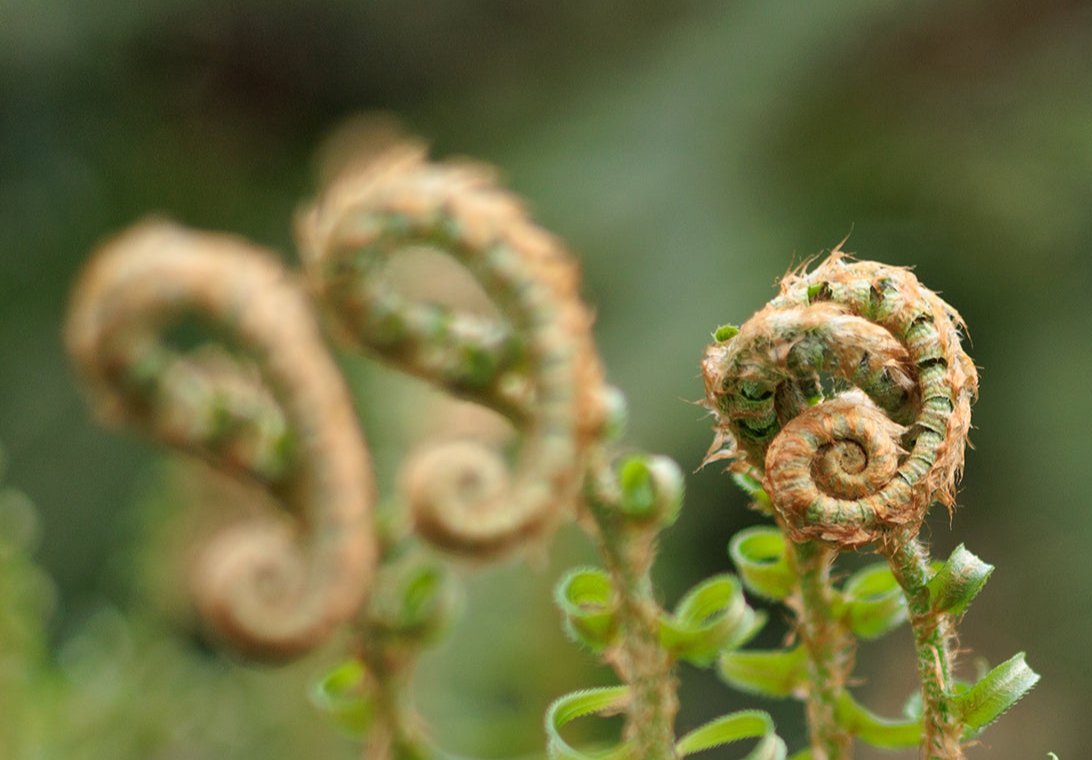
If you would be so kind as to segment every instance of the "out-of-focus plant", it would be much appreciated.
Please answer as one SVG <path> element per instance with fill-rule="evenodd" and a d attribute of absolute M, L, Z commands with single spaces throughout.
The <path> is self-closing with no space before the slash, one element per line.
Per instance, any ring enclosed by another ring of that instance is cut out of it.
<path fill-rule="evenodd" d="M 348 629 L 350 657 L 316 684 L 312 699 L 345 729 L 364 738 L 366 758 L 412 760 L 445 756 L 431 741 L 410 697 L 414 667 L 422 650 L 441 635 L 458 604 L 450 574 L 424 543 L 455 557 L 484 561 L 545 542 L 560 522 L 577 517 L 599 547 L 604 568 L 580 567 L 565 575 L 555 593 L 569 634 L 615 670 L 621 685 L 573 693 L 554 702 L 546 716 L 548 751 L 555 758 L 675 759 L 742 739 L 756 740 L 748 758 L 783 758 L 788 753 L 767 713 L 733 712 L 677 738 L 677 663 L 716 667 L 729 683 L 754 693 L 804 698 L 812 742 L 795 757 L 848 758 L 853 737 L 884 747 L 922 745 L 930 758 L 962 758 L 962 744 L 1019 698 L 1037 679 L 1019 655 L 971 686 L 954 680 L 953 627 L 992 569 L 961 548 L 945 563 L 930 563 L 916 535 L 933 501 L 951 505 L 977 382 L 975 369 L 960 347 L 958 315 L 902 269 L 850 262 L 837 252 L 814 272 L 787 276 L 780 297 L 741 328 L 720 327 L 704 361 L 709 405 L 718 419 L 711 460 L 738 456 L 734 475 L 778 525 L 740 533 L 730 545 L 742 579 L 726 573 L 701 581 L 670 610 L 660 606 L 650 577 L 659 533 L 676 519 L 682 502 L 683 474 L 670 459 L 623 449 L 624 401 L 604 380 L 574 262 L 558 241 L 534 225 L 487 168 L 467 163 L 430 164 L 421 145 L 379 130 L 343 158 L 323 191 L 298 217 L 303 277 L 249 243 L 160 221 L 143 222 L 102 247 L 77 283 L 65 337 L 100 417 L 130 426 L 259 485 L 287 508 L 285 518 L 222 533 L 205 553 L 193 585 L 199 609 L 219 638 L 245 655 L 280 660 L 306 653 L 339 629 Z M 348 389 L 328 351 L 321 324 L 342 342 L 503 416 L 519 437 L 503 451 L 468 438 L 438 443 L 407 458 L 397 492 L 379 497 Z M 882 720 L 857 703 L 847 690 L 855 639 L 877 637 L 909 617 L 914 628 L 922 686 L 920 704 L 904 722 Z M 488 314 L 413 299 L 393 286 L 388 271 L 401 254 L 424 246 L 458 260 L 493 302 Z M 788 603 L 797 643 L 783 651 L 742 651 L 766 621 L 744 599 L 743 590 Z M 574 718 L 614 712 L 625 715 L 621 740 L 607 749 L 577 750 L 563 735 Z M 874 547 L 889 564 L 865 569 L 837 589 L 830 570 L 838 550 Z M 218 339 L 190 349 L 195 325 Z"/>

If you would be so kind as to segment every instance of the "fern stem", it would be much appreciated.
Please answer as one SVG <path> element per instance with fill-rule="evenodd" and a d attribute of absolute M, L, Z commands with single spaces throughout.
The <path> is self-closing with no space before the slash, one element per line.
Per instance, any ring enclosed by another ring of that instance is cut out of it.
<path fill-rule="evenodd" d="M 409 679 L 400 673 L 400 677 L 383 679 L 376 701 L 377 719 L 367 738 L 363 755 L 364 760 L 430 760 L 432 754 L 422 735 L 419 717 L 408 703 L 407 694 Z"/>
<path fill-rule="evenodd" d="M 929 559 L 925 548 L 909 531 L 903 531 L 886 544 L 884 550 L 894 575 L 906 595 L 914 637 L 923 701 L 923 756 L 929 760 L 961 760 L 965 757 L 961 747 L 962 722 L 954 706 L 953 693 L 953 653 L 955 637 L 950 615 L 932 610 L 927 583 L 929 576 Z"/>
<path fill-rule="evenodd" d="M 606 656 L 630 691 L 631 697 L 627 706 L 624 739 L 631 745 L 633 756 L 645 760 L 672 760 L 676 759 L 674 725 L 678 709 L 677 684 L 672 657 L 659 645 L 659 620 L 661 609 L 654 596 L 650 572 L 655 553 L 653 546 L 655 531 L 635 529 L 612 506 L 590 498 L 589 508 L 597 524 L 603 559 L 619 597 L 618 618 L 620 641 Z"/>
<path fill-rule="evenodd" d="M 793 544 L 792 556 L 799 581 L 798 632 L 808 657 L 808 677 L 806 712 L 813 760 L 847 760 L 852 757 L 852 735 L 837 723 L 835 711 L 853 663 L 854 643 L 845 626 L 838 622 L 833 611 L 834 592 L 830 577 L 830 569 L 837 551 L 816 542 Z"/>

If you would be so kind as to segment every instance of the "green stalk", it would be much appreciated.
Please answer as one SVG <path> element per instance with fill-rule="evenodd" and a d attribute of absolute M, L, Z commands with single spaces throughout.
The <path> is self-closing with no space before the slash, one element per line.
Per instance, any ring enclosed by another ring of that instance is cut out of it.
<path fill-rule="evenodd" d="M 799 582 L 798 634 L 807 654 L 808 672 L 806 711 L 813 760 L 847 760 L 853 756 L 852 735 L 840 726 L 836 718 L 836 707 L 844 692 L 845 683 L 853 664 L 854 641 L 844 625 L 837 621 L 833 612 L 834 592 L 830 577 L 830 571 L 836 551 L 817 542 L 791 543 L 793 550 L 791 556 Z"/>
<path fill-rule="evenodd" d="M 625 518 L 608 505 L 589 498 L 590 510 L 598 525 L 603 559 L 619 596 L 618 619 L 620 638 L 618 645 L 607 657 L 630 690 L 631 697 L 626 709 L 626 724 L 623 737 L 632 747 L 634 757 L 644 760 L 676 760 L 674 724 L 678 708 L 677 685 L 672 658 L 659 644 L 659 622 L 661 609 L 654 596 L 650 572 L 654 556 L 653 544 L 656 528 L 628 525 Z"/>
<path fill-rule="evenodd" d="M 410 697 L 415 654 L 395 641 L 384 641 L 380 635 L 376 641 L 364 643 L 360 655 L 369 677 L 373 679 L 374 721 L 368 732 L 363 752 L 363 760 L 430 760 L 433 754 L 425 737 L 421 720 L 413 707 Z"/>
<path fill-rule="evenodd" d="M 923 756 L 929 760 L 961 760 L 965 757 L 961 747 L 962 721 L 954 705 L 953 656 L 954 632 L 950 615 L 933 610 L 927 585 L 930 575 L 929 560 L 925 548 L 911 533 L 904 532 L 893 537 L 884 550 L 895 577 L 904 591 L 908 604 L 910 622 L 913 630 L 923 701 Z"/>

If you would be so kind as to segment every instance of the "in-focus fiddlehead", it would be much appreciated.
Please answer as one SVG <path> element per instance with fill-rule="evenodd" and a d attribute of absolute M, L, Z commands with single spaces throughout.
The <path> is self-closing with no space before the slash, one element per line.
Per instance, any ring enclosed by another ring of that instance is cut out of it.
<path fill-rule="evenodd" d="M 851 699 L 843 687 L 852 665 L 852 636 L 871 630 L 846 617 L 846 597 L 854 590 L 836 591 L 828 571 L 837 551 L 871 545 L 888 558 L 892 574 L 903 590 L 915 634 L 924 699 L 924 744 L 929 757 L 962 758 L 963 720 L 955 696 L 952 662 L 953 615 L 930 603 L 929 583 L 933 573 L 917 535 L 929 505 L 938 501 L 952 509 L 970 423 L 970 406 L 977 394 L 977 371 L 961 345 L 962 319 L 946 302 L 920 284 L 908 270 L 869 262 L 854 262 L 837 250 L 813 271 L 797 270 L 783 278 L 779 296 L 739 328 L 719 329 L 703 360 L 708 405 L 715 415 L 717 435 L 709 459 L 736 458 L 735 471 L 770 508 L 792 545 L 786 569 L 798 582 L 788 601 L 797 608 L 798 630 L 810 666 L 804 681 L 814 757 L 848 756 L 850 737 L 868 722 L 849 721 Z"/>
<path fill-rule="evenodd" d="M 198 606 L 215 630 L 241 651 L 258 656 L 287 657 L 306 651 L 356 612 L 370 583 L 376 549 L 370 520 L 374 489 L 369 458 L 346 386 L 325 347 L 305 293 L 273 255 L 233 237 L 192 231 L 158 220 L 139 225 L 101 247 L 76 285 L 67 323 L 65 342 L 101 419 L 129 427 L 264 484 L 295 515 L 295 527 L 279 524 L 239 527 L 217 537 L 206 553 L 195 583 Z M 173 325 L 196 317 L 229 337 L 247 358 L 207 349 L 185 352 L 165 339 Z"/>
<path fill-rule="evenodd" d="M 977 371 L 960 344 L 961 317 L 935 294 L 921 286 L 908 270 L 867 262 L 852 262 L 837 251 L 812 273 L 801 270 L 783 278 L 780 295 L 743 325 L 736 336 L 709 346 L 703 364 L 708 403 L 715 412 L 721 442 L 738 446 L 742 461 L 764 473 L 764 483 L 782 524 L 796 542 L 817 538 L 845 549 L 887 539 L 896 526 L 915 534 L 929 505 L 938 500 L 951 508 L 970 423 L 970 406 L 977 392 Z M 862 396 L 841 393 L 855 386 L 873 403 L 865 403 Z M 836 398 L 820 404 L 832 385 Z"/>
<path fill-rule="evenodd" d="M 428 164 L 422 146 L 404 141 L 381 142 L 373 154 L 345 170 L 300 218 L 299 237 L 308 276 L 340 332 L 353 343 L 460 396 L 501 411 L 519 428 L 523 441 L 512 475 L 492 451 L 462 443 L 416 463 L 405 481 L 418 529 L 432 542 L 451 550 L 478 555 L 500 552 L 551 527 L 575 499 L 589 444 L 602 425 L 601 372 L 590 338 L 591 317 L 579 298 L 577 269 L 559 242 L 530 222 L 516 198 L 496 186 L 491 170 L 473 164 Z M 414 302 L 393 291 L 380 275 L 392 256 L 414 246 L 428 246 L 450 254 L 473 275 L 496 304 L 504 320 L 484 318 L 434 304 Z"/>

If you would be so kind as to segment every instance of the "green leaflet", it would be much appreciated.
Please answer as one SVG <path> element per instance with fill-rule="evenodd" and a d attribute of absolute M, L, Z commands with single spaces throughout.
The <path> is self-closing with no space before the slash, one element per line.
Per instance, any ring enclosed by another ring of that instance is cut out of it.
<path fill-rule="evenodd" d="M 892 573 L 887 563 L 876 563 L 859 570 L 847 581 L 843 590 L 845 609 L 840 613 L 845 615 L 853 633 L 864 639 L 875 639 L 887 633 L 907 619 L 907 607 L 904 593 Z"/>
<path fill-rule="evenodd" d="M 734 575 L 722 574 L 703 581 L 688 592 L 677 605 L 674 614 L 661 616 L 659 637 L 661 645 L 675 656 L 700 666 L 708 666 L 722 651 L 740 646 L 753 637 L 765 622 L 765 615 L 756 612 L 746 604 L 739 581 Z"/>
<path fill-rule="evenodd" d="M 741 760 L 784 760 L 787 753 L 785 743 L 775 732 L 775 726 L 769 715 L 763 711 L 749 710 L 732 713 L 713 720 L 686 734 L 676 744 L 676 752 L 682 757 L 745 739 L 758 738 L 758 744 Z"/>
<path fill-rule="evenodd" d="M 600 652 L 613 642 L 617 633 L 616 617 L 617 603 L 611 579 L 605 571 L 591 567 L 578 567 L 568 572 L 558 584 L 555 590 L 555 600 L 565 616 L 565 628 L 572 637 L 590 648 L 593 652 Z"/>
<path fill-rule="evenodd" d="M 953 551 L 949 558 L 940 568 L 928 583 L 931 606 L 935 611 L 948 613 L 956 616 L 961 615 L 984 586 L 994 569 L 992 565 L 984 562 L 960 544 Z"/>
<path fill-rule="evenodd" d="M 1025 663 L 1025 653 L 1021 652 L 992 669 L 988 674 L 954 700 L 969 733 L 973 735 L 994 721 L 1010 708 L 1034 687 L 1041 677 Z"/>
<path fill-rule="evenodd" d="M 632 520 L 649 520 L 656 519 L 664 526 L 670 525 L 677 519 L 683 499 L 684 481 L 681 470 L 673 460 L 664 456 L 653 456 L 640 454 L 629 457 L 621 463 L 617 471 L 620 490 L 619 510 Z"/>
<path fill-rule="evenodd" d="M 363 664 L 353 658 L 336 667 L 313 685 L 310 695 L 311 702 L 321 711 L 327 713 L 338 727 L 354 737 L 362 736 L 367 733 L 374 716 L 374 705 L 366 687 L 367 674 Z"/>
<path fill-rule="evenodd" d="M 716 342 L 720 343 L 729 340 L 739 333 L 739 327 L 731 324 L 720 325 L 713 333 L 712 336 Z"/>
<path fill-rule="evenodd" d="M 730 476 L 735 484 L 746 494 L 753 499 L 757 507 L 768 514 L 772 514 L 772 503 L 769 496 L 765 490 L 757 477 L 750 472 L 731 472 Z"/>
<path fill-rule="evenodd" d="M 836 707 L 836 719 L 840 725 L 858 738 L 876 747 L 884 749 L 896 749 L 917 746 L 921 740 L 922 732 L 922 725 L 920 717 L 916 720 L 892 720 L 879 717 L 861 705 L 847 692 L 843 692 Z"/>
<path fill-rule="evenodd" d="M 796 579 L 787 561 L 785 540 L 781 531 L 774 527 L 758 526 L 739 531 L 729 543 L 729 553 L 747 589 L 760 596 L 775 601 L 783 600 L 790 594 Z"/>
<path fill-rule="evenodd" d="M 769 697 L 781 698 L 792 696 L 802 688 L 806 680 L 807 657 L 803 647 L 799 645 L 789 650 L 734 651 L 723 653 L 718 664 L 718 671 L 722 678 L 736 689 Z"/>
<path fill-rule="evenodd" d="M 629 698 L 629 690 L 624 685 L 578 691 L 557 699 L 547 710 L 545 724 L 548 740 L 548 752 L 551 760 L 638 760 L 627 743 L 593 750 L 577 750 L 561 737 L 561 729 L 574 720 L 588 715 L 616 713 L 624 708 Z M 745 739 L 759 739 L 758 743 L 742 760 L 785 760 L 786 754 L 785 744 L 775 732 L 775 726 L 769 715 L 762 711 L 741 711 L 717 718 L 684 735 L 675 745 L 678 756 L 683 757 Z"/>
<path fill-rule="evenodd" d="M 547 747 L 551 760 L 639 760 L 633 756 L 632 748 L 625 744 L 597 750 L 578 750 L 572 747 L 562 738 L 560 731 L 567 724 L 578 718 L 593 714 L 614 713 L 623 709 L 629 697 L 628 688 L 623 686 L 591 689 L 571 693 L 554 701 L 547 710 L 545 724 L 548 742 Z"/>
<path fill-rule="evenodd" d="M 423 563 L 414 557 L 405 562 L 385 568 L 382 572 L 382 591 L 376 594 L 373 614 L 377 622 L 404 639 L 425 643 L 437 639 L 456 616 L 461 600 L 459 590 L 451 574 L 438 564 Z"/>

